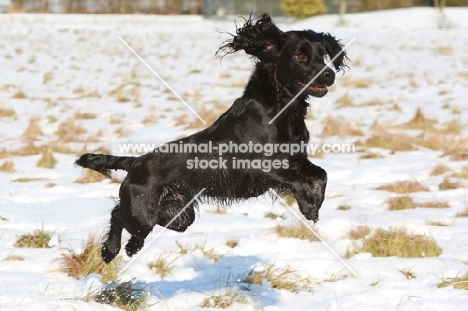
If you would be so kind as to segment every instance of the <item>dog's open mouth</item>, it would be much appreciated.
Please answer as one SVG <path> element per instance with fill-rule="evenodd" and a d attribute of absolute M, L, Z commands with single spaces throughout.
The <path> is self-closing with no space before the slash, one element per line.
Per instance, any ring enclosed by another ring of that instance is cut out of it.
<path fill-rule="evenodd" d="M 308 88 L 308 94 L 313 96 L 316 97 L 323 97 L 328 91 L 328 89 L 326 85 L 316 84 L 311 84 Z M 298 81 L 296 82 L 302 89 L 305 85 L 306 87 L 306 84 Z"/>

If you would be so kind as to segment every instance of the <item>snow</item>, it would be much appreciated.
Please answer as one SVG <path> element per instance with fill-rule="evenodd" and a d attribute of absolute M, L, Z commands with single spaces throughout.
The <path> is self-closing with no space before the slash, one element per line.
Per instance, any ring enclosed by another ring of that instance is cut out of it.
<path fill-rule="evenodd" d="M 406 227 L 410 232 L 432 236 L 443 250 L 437 258 L 377 258 L 365 252 L 344 260 L 356 273 L 349 270 L 320 242 L 280 238 L 273 232 L 276 226 L 300 223 L 291 211 L 268 195 L 227 208 L 225 214 L 213 213 L 214 206 L 202 205 L 194 224 L 184 233 L 165 231 L 119 276 L 122 281 L 134 278 L 150 292 L 150 310 L 198 310 L 205 297 L 246 284 L 237 282 L 253 269 L 261 269 L 273 263 L 279 267 L 289 267 L 314 280 L 312 292 L 293 292 L 271 288 L 267 282 L 246 292 L 251 305 L 234 304 L 230 310 L 465 310 L 468 298 L 463 290 L 436 287 L 442 279 L 466 275 L 468 259 L 468 218 L 454 215 L 468 207 L 467 180 L 458 178 L 462 188 L 442 191 L 437 188 L 445 176 L 430 176 L 431 169 L 441 162 L 455 172 L 468 165 L 467 161 L 452 161 L 444 152 L 421 148 L 414 151 L 392 153 L 387 150 L 369 150 L 385 156 L 379 159 L 362 159 L 363 150 L 358 148 L 355 154 L 324 154 L 311 160 L 327 170 L 329 177 L 326 199 L 320 213 L 320 221 L 313 227 L 339 256 L 363 242 L 350 240 L 347 233 L 358 226 L 377 228 Z M 220 43 L 229 37 L 218 30 L 234 32 L 232 20 L 205 20 L 199 17 L 154 16 L 35 15 L 0 15 L 0 69 L 0 108 L 13 108 L 16 117 L 0 117 L 0 149 L 14 150 L 26 144 L 21 137 L 31 117 L 39 117 L 44 135 L 38 139 L 43 142 L 55 141 L 58 124 L 71 119 L 76 112 L 93 112 L 96 118 L 76 121 L 89 132 L 88 150 L 104 147 L 119 155 L 118 143 L 160 143 L 194 132 L 175 121 L 182 115 L 191 123 L 197 120 L 119 40 L 119 36 L 129 43 L 168 84 L 196 111 L 228 106 L 240 95 L 252 68 L 252 62 L 242 54 L 219 58 L 214 55 Z M 307 120 L 313 143 L 355 142 L 355 137 L 320 137 L 324 121 L 329 116 L 356 123 L 369 136 L 374 124 L 387 126 L 405 123 L 411 119 L 418 108 L 441 125 L 456 121 L 463 125 L 462 134 L 467 135 L 468 112 L 466 104 L 467 78 L 468 8 L 447 8 L 442 16 L 430 8 L 416 8 L 347 15 L 341 24 L 336 16 L 327 15 L 294 22 L 278 19 L 281 29 L 311 29 L 329 32 L 346 43 L 357 38 L 349 48 L 350 68 L 323 99 L 311 99 L 311 118 Z M 74 183 L 83 171 L 73 165 L 76 155 L 53 153 L 58 162 L 54 169 L 35 167 L 40 155 L 6 157 L 0 161 L 13 160 L 16 169 L 14 173 L 0 172 L 0 310 L 116 310 L 110 306 L 82 300 L 90 293 L 102 287 L 102 280 L 97 274 L 75 279 L 60 271 L 62 252 L 71 247 L 79 251 L 88 235 L 104 233 L 119 185 L 108 180 L 91 184 Z M 418 180 L 431 190 L 410 194 L 416 202 L 441 200 L 449 202 L 449 209 L 421 208 L 388 212 L 386 201 L 395 194 L 375 189 L 390 182 Z M 48 249 L 25 249 L 12 246 L 19 236 L 43 228 L 55 233 Z M 174 270 L 164 279 L 148 268 L 148 263 L 162 255 L 174 260 Z M 178 255 L 176 241 L 184 245 L 203 245 L 225 256 L 215 263 L 198 249 Z M 347 93 L 352 100 L 353 106 L 339 108 L 336 103 Z M 224 243 L 232 238 L 238 241 L 238 247 L 230 248 Z M 263 217 L 269 211 L 283 217 L 275 220 Z M 5 261 L 11 255 L 24 256 L 23 261 Z M 37 181 L 15 182 L 19 177 L 35 177 Z M 409 280 L 399 271 L 411 271 L 416 277 Z M 81 150 L 88 136 L 72 145 Z M 368 84 L 361 88 L 352 85 L 361 78 Z M 448 226 L 432 226 L 427 221 L 441 221 Z M 154 116 L 154 123 L 142 123 L 143 118 Z M 28 98 L 12 98 L 21 90 Z M 147 242 L 163 229 L 156 227 Z M 351 205 L 351 210 L 338 210 L 341 205 Z M 118 135 L 118 129 L 123 129 L 128 135 Z M 368 105 L 369 101 L 378 101 L 379 105 Z M 122 267 L 131 260 L 125 257 Z M 396 103 L 401 109 L 391 109 Z"/>

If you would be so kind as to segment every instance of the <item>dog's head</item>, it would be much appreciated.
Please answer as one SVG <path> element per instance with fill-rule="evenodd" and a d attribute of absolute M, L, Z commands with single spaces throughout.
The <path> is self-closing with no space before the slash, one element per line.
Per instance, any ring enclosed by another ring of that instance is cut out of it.
<path fill-rule="evenodd" d="M 242 27 L 238 28 L 232 39 L 225 42 L 218 51 L 230 54 L 242 50 L 263 63 L 270 63 L 276 65 L 276 79 L 278 83 L 285 86 L 291 94 L 297 94 L 312 80 L 306 94 L 318 97 L 323 97 L 335 80 L 335 71 L 326 65 L 325 59 L 327 55 L 336 71 L 345 70 L 347 57 L 340 42 L 331 35 L 326 33 L 317 33 L 311 30 L 283 32 L 274 24 L 268 14 L 264 14 L 255 20 L 248 18 Z"/>

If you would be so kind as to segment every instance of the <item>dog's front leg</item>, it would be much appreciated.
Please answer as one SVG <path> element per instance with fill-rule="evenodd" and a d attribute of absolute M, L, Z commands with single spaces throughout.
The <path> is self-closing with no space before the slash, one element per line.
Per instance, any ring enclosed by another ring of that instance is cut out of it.
<path fill-rule="evenodd" d="M 320 207 L 323 200 L 323 196 L 320 192 L 318 193 L 312 189 L 307 179 L 301 172 L 294 170 L 279 170 L 270 175 L 279 183 L 281 188 L 285 187 L 291 189 L 298 203 L 299 208 L 301 212 L 308 220 L 313 220 L 315 223 L 318 219 L 318 211 Z"/>

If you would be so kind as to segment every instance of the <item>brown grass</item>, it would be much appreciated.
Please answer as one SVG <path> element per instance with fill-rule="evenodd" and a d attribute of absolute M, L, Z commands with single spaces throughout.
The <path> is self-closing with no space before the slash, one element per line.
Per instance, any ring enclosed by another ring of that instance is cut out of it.
<path fill-rule="evenodd" d="M 60 142 L 72 142 L 83 141 L 83 135 L 87 132 L 85 128 L 78 124 L 72 119 L 68 119 L 61 123 L 58 127 L 56 134 Z"/>
<path fill-rule="evenodd" d="M 370 237 L 366 239 L 363 247 L 359 252 L 368 252 L 377 257 L 388 257 L 393 256 L 405 258 L 438 257 L 442 250 L 434 240 L 422 235 L 415 235 L 409 234 L 405 228 L 394 228 L 389 231 L 379 229 Z"/>
<path fill-rule="evenodd" d="M 391 184 L 384 185 L 377 188 L 375 189 L 380 190 L 388 191 L 401 194 L 417 192 L 422 191 L 429 191 L 428 187 L 424 186 L 424 185 L 417 181 L 404 181 L 400 182 L 396 182 Z"/>
<path fill-rule="evenodd" d="M 15 111 L 12 109 L 0 107 L 0 118 L 6 118 L 15 117 L 16 115 Z"/>
<path fill-rule="evenodd" d="M 452 182 L 447 176 L 439 185 L 439 189 L 442 190 L 450 190 L 457 189 L 463 186 L 461 184 L 457 182 Z"/>
<path fill-rule="evenodd" d="M 200 307 L 203 308 L 209 308 L 226 309 L 236 303 L 239 304 L 250 304 L 248 299 L 247 294 L 238 289 L 233 289 L 229 287 L 223 294 L 220 293 L 216 295 L 212 295 L 204 299 Z"/>
<path fill-rule="evenodd" d="M 410 196 L 399 196 L 398 197 L 394 197 L 390 198 L 387 202 L 389 206 L 389 210 L 391 211 L 402 210 L 413 209 L 417 206 L 416 205 Z"/>
<path fill-rule="evenodd" d="M 316 235 L 307 227 L 301 223 L 300 224 L 293 226 L 277 226 L 275 230 L 279 237 L 286 238 L 292 238 L 306 240 L 313 242 L 318 241 L 320 241 Z"/>
<path fill-rule="evenodd" d="M 361 141 L 360 144 L 367 147 L 375 148 L 388 149 L 394 151 L 412 151 L 417 149 L 414 140 L 414 138 L 402 133 L 378 132 L 374 132 L 369 138 L 364 141 Z"/>
<path fill-rule="evenodd" d="M 107 177 L 100 173 L 96 171 L 89 169 L 85 169 L 84 174 L 83 172 L 82 176 L 75 180 L 75 183 L 82 183 L 80 184 L 93 183 L 100 182 L 106 179 Z"/>
<path fill-rule="evenodd" d="M 47 248 L 51 247 L 48 244 L 52 236 L 52 233 L 48 231 L 45 231 L 43 227 L 42 229 L 38 230 L 36 230 L 32 233 L 23 235 L 18 238 L 14 245 L 15 247 L 24 248 Z"/>
<path fill-rule="evenodd" d="M 451 171 L 450 168 L 445 165 L 441 163 L 439 163 L 431 170 L 430 175 L 433 176 L 441 175 L 447 172 L 449 172 Z"/>
<path fill-rule="evenodd" d="M 435 131 L 434 124 L 438 123 L 437 122 L 436 120 L 429 119 L 425 117 L 425 116 L 420 108 L 418 108 L 414 117 L 409 121 L 401 126 L 402 128 L 407 129 L 417 129 L 427 131 Z"/>
<path fill-rule="evenodd" d="M 267 280 L 270 284 L 271 288 L 282 290 L 287 290 L 296 293 L 303 291 L 308 292 L 312 292 L 312 286 L 316 283 L 309 277 L 304 277 L 297 271 L 295 271 L 288 267 L 284 268 L 276 267 L 273 263 L 261 271 L 256 271 L 252 270 L 243 281 L 244 282 L 250 284 L 262 285 L 263 280 Z"/>
<path fill-rule="evenodd" d="M 151 270 L 153 270 L 163 279 L 171 273 L 173 269 L 175 259 L 169 261 L 168 257 L 166 256 L 161 255 L 155 260 L 149 263 L 148 266 Z"/>
<path fill-rule="evenodd" d="M 39 136 L 43 136 L 43 132 L 39 124 L 40 120 L 40 119 L 36 117 L 29 119 L 29 123 L 26 129 L 22 135 L 21 134 L 22 138 L 28 141 L 32 141 L 37 140 Z"/>
<path fill-rule="evenodd" d="M 454 287 L 452 288 L 457 289 L 468 290 L 468 275 L 463 276 L 465 277 L 457 277 L 448 279 L 444 279 L 438 284 L 438 288 L 450 287 Z"/>
<path fill-rule="evenodd" d="M 371 228 L 368 226 L 360 226 L 355 229 L 351 230 L 348 234 L 349 238 L 353 240 L 356 240 L 364 238 L 371 232 Z"/>
<path fill-rule="evenodd" d="M 342 120 L 336 119 L 329 116 L 324 120 L 324 126 L 321 135 L 323 137 L 336 136 L 340 137 L 353 136 L 364 136 L 364 132 L 360 129 L 356 127 L 349 122 Z"/>
<path fill-rule="evenodd" d="M 74 113 L 73 115 L 73 119 L 86 119 L 84 120 L 94 119 L 98 116 L 97 115 L 96 113 L 86 112 L 81 113 L 81 112 L 79 113 Z"/>
<path fill-rule="evenodd" d="M 339 206 L 338 206 L 337 210 L 346 211 L 351 209 L 351 206 L 346 204 L 344 204 Z"/>
<path fill-rule="evenodd" d="M 66 249 L 62 256 L 64 263 L 62 270 L 70 276 L 75 278 L 79 278 L 91 274 L 98 274 L 102 275 L 102 281 L 105 283 L 111 281 L 116 281 L 118 274 L 118 268 L 122 258 L 118 256 L 109 264 L 103 263 L 101 256 L 101 245 L 95 236 L 89 236 L 80 254 L 73 249 Z"/>
<path fill-rule="evenodd" d="M 464 179 L 468 179 L 468 166 L 463 167 L 460 171 L 458 171 L 454 172 L 453 177 Z"/>
<path fill-rule="evenodd" d="M 466 207 L 466 208 L 456 213 L 458 214 L 454 215 L 457 217 L 468 217 L 468 207 Z"/>
<path fill-rule="evenodd" d="M 50 148 L 47 148 L 39 160 L 36 165 L 37 167 L 41 167 L 50 169 L 54 168 L 57 161 L 54 157 Z"/>
<path fill-rule="evenodd" d="M 427 208 L 446 208 L 450 207 L 449 203 L 446 201 L 438 200 L 434 200 L 436 201 L 428 201 L 416 204 L 417 206 Z"/>
<path fill-rule="evenodd" d="M 11 173 L 16 171 L 15 168 L 14 162 L 10 160 L 6 160 L 1 166 L 0 164 L 0 171 L 5 172 Z"/>

